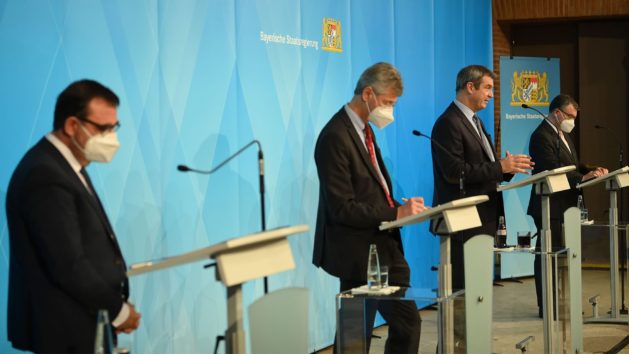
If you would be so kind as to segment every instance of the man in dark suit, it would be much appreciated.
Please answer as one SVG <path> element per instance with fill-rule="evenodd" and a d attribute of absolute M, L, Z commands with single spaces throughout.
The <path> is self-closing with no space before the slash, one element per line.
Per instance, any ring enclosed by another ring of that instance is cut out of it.
<path fill-rule="evenodd" d="M 366 284 L 368 256 L 370 244 L 377 245 L 380 264 L 389 266 L 389 282 L 393 285 L 410 287 L 410 269 L 405 259 L 399 230 L 381 231 L 377 228 L 384 221 L 390 221 L 420 212 L 426 209 L 422 198 L 411 198 L 402 206 L 393 199 L 391 180 L 368 122 L 382 128 L 393 121 L 393 107 L 403 90 L 402 80 L 398 70 L 388 63 L 377 63 L 363 72 L 356 86 L 352 100 L 338 111 L 321 131 L 315 147 L 315 158 L 320 184 L 319 203 L 315 236 L 313 264 L 340 279 L 340 290 L 344 291 Z M 420 319 L 414 302 L 402 301 L 383 301 L 378 304 L 378 310 L 389 324 L 389 334 L 385 348 L 385 353 L 418 353 L 420 333 Z M 373 325 L 375 310 L 368 313 L 368 321 Z M 371 337 L 368 330 L 367 341 Z"/>
<path fill-rule="evenodd" d="M 442 204 L 463 197 L 460 188 L 460 179 L 463 178 L 465 196 L 488 195 L 489 200 L 476 206 L 483 226 L 458 233 L 451 238 L 452 283 L 453 289 L 464 289 L 463 248 L 464 242 L 476 235 L 482 234 L 495 235 L 499 216 L 503 214 L 502 194 L 495 192 L 499 182 L 511 180 L 514 173 L 526 173 L 532 163 L 528 155 L 512 155 L 507 151 L 505 158 L 501 160 L 497 158 L 491 139 L 476 113 L 486 107 L 493 94 L 495 74 L 483 66 L 473 65 L 460 69 L 456 81 L 456 98 L 438 119 L 435 123 L 432 132 L 432 140 L 449 150 L 444 151 L 432 143 L 433 170 L 435 187 L 433 205 Z"/>
<path fill-rule="evenodd" d="M 608 173 L 607 169 L 599 167 L 591 169 L 579 162 L 576 149 L 569 135 L 574 127 L 579 105 L 570 95 L 560 94 L 552 100 L 549 106 L 549 114 L 548 119 L 544 119 L 532 134 L 529 144 L 529 152 L 536 164 L 532 174 L 565 166 L 575 165 L 577 169 L 566 174 L 571 188 L 567 190 L 552 194 L 550 198 L 550 221 L 552 244 L 553 248 L 563 246 L 562 233 L 563 214 L 568 208 L 577 206 L 579 192 L 576 188 L 577 183 Z M 542 230 L 541 209 L 541 198 L 532 188 L 527 213 L 532 216 L 540 236 Z M 534 262 L 534 270 L 537 300 L 539 309 L 539 317 L 542 317 L 543 309 L 542 295 L 541 256 L 536 254 Z M 536 250 L 541 251 L 541 237 L 537 236 Z"/>
<path fill-rule="evenodd" d="M 58 96 L 55 109 L 53 130 L 28 151 L 15 169 L 8 188 L 6 206 L 10 245 L 10 260 L 8 306 L 8 337 L 14 348 L 41 353 L 91 353 L 94 349 L 97 310 L 107 310 L 116 332 L 129 333 L 138 327 L 141 316 L 127 300 L 129 293 L 125 262 L 111 225 L 84 168 L 92 161 L 110 162 L 119 145 L 116 134 L 119 123 L 117 117 L 118 97 L 109 89 L 94 81 L 82 80 L 71 84 Z"/>

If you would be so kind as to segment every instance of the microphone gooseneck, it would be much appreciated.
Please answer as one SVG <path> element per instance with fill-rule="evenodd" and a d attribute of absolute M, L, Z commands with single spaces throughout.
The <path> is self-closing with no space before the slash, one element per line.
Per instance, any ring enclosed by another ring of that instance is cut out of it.
<path fill-rule="evenodd" d="M 248 148 L 254 144 L 258 146 L 258 163 L 259 185 L 260 203 L 261 223 L 262 231 L 266 231 L 266 223 L 264 193 L 265 193 L 264 180 L 264 157 L 262 147 L 259 141 L 254 139 L 226 159 L 210 170 L 203 170 L 192 168 L 186 165 L 181 164 L 177 166 L 177 170 L 181 172 L 192 172 L 209 175 L 219 170 L 233 159 L 239 155 Z M 266 295 L 268 292 L 268 281 L 266 275 L 264 278 L 264 291 Z"/>
<path fill-rule="evenodd" d="M 548 117 L 542 113 L 542 112 L 537 109 L 526 104 L 522 104 L 521 107 L 525 109 L 530 109 L 540 114 L 544 119 L 548 119 Z"/>
<path fill-rule="evenodd" d="M 261 145 L 258 140 L 253 140 L 244 146 L 236 152 L 220 163 L 215 167 L 209 170 L 202 170 L 194 168 L 189 167 L 186 165 L 178 165 L 177 169 L 182 172 L 194 172 L 204 174 L 211 174 L 219 170 L 229 162 L 233 159 L 239 155 L 249 147 L 255 144 L 258 145 L 259 152 L 258 155 L 259 160 L 263 160 L 263 154 Z M 263 169 L 261 169 L 259 173 L 263 174 Z M 259 167 L 263 167 L 262 163 Z"/>

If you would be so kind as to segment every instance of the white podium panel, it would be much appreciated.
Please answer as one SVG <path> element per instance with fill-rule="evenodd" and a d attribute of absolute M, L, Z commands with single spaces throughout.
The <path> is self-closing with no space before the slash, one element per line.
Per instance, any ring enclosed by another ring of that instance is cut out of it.
<path fill-rule="evenodd" d="M 214 256 L 217 262 L 220 280 L 227 286 L 231 286 L 244 283 L 244 282 L 295 268 L 295 264 L 293 258 L 289 242 L 285 237 L 254 245 L 244 246 L 232 251 L 224 251 Z"/>
<path fill-rule="evenodd" d="M 295 265 L 290 246 L 287 237 L 294 234 L 305 232 L 309 229 L 307 225 L 296 225 L 298 226 L 283 227 L 230 239 L 220 243 L 183 254 L 162 259 L 134 264 L 129 267 L 128 276 L 134 276 L 159 270 L 164 270 L 176 266 L 211 258 L 216 260 L 218 278 L 227 288 L 227 310 L 228 316 L 227 329 L 225 334 L 227 354 L 245 354 L 245 338 L 243 322 L 242 295 L 242 283 L 254 279 L 293 269 Z"/>

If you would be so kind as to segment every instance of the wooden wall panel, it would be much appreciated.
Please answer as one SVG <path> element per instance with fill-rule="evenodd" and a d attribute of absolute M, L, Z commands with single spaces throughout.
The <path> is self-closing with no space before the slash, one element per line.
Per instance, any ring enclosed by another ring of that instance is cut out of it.
<path fill-rule="evenodd" d="M 523 0 L 519 1 L 507 0 L 494 0 L 492 5 L 495 19 L 499 21 L 551 20 L 557 20 L 596 17 L 625 16 L 629 15 L 629 0 Z"/>
<path fill-rule="evenodd" d="M 511 0 L 493 0 L 492 4 L 493 42 L 493 69 L 498 76 L 500 72 L 499 60 L 500 56 L 512 55 L 511 48 L 511 24 L 518 23 L 560 22 L 564 21 L 577 22 L 592 20 L 622 18 L 629 18 L 629 0 L 521 0 L 517 1 Z M 494 118 L 495 134 L 495 143 L 499 154 L 501 152 L 500 135 L 500 83 L 497 79 L 495 93 L 495 114 Z"/>

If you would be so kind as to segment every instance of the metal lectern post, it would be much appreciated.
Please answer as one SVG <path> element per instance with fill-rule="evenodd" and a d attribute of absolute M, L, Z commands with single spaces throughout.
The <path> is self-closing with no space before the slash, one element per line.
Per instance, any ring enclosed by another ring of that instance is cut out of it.
<path fill-rule="evenodd" d="M 541 240 L 541 253 L 542 288 L 543 310 L 544 350 L 548 354 L 555 353 L 554 349 L 555 343 L 555 334 L 553 330 L 554 314 L 552 263 L 551 259 L 552 245 L 552 240 L 550 226 L 550 196 L 551 194 L 545 181 L 543 180 L 535 184 L 536 193 L 541 196 L 541 209 L 542 229 L 540 234 Z"/>
<path fill-rule="evenodd" d="M 605 182 L 606 188 L 609 192 L 610 196 L 609 221 L 610 253 L 610 271 L 611 311 L 610 318 L 620 318 L 620 313 L 617 301 L 620 297 L 619 278 L 618 241 L 618 192 L 620 189 L 617 183 L 616 184 L 613 178 Z"/>

